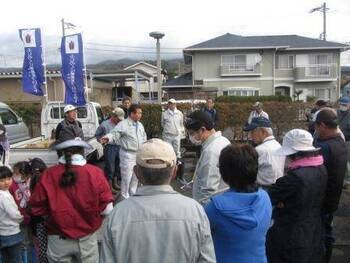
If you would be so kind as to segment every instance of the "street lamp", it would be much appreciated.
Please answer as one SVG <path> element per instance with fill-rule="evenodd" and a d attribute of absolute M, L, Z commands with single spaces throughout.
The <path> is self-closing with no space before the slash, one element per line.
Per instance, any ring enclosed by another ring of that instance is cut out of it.
<path fill-rule="evenodd" d="M 151 37 L 152 37 L 157 40 L 156 44 L 157 54 L 157 80 L 158 98 L 158 102 L 161 103 L 162 101 L 162 93 L 161 88 L 162 84 L 161 75 L 161 67 L 160 48 L 160 39 L 162 39 L 165 35 L 166 34 L 156 31 L 149 33 L 150 38 Z"/>

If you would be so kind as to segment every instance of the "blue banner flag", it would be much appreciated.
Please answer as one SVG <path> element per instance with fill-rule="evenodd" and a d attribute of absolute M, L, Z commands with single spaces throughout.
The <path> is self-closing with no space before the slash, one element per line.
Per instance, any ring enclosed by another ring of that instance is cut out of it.
<path fill-rule="evenodd" d="M 65 85 L 65 104 L 72 104 L 78 106 L 82 106 L 86 104 L 85 96 L 84 83 L 84 68 L 83 47 L 82 38 L 81 34 L 76 34 L 72 35 L 62 37 L 61 48 L 62 68 L 61 72 Z"/>
<path fill-rule="evenodd" d="M 19 31 L 20 37 L 23 42 L 25 51 L 22 73 L 22 83 L 23 91 L 37 96 L 42 96 L 44 95 L 42 87 L 45 82 L 44 68 L 42 54 L 42 46 L 41 33 L 39 27 L 34 29 L 20 29 Z"/>

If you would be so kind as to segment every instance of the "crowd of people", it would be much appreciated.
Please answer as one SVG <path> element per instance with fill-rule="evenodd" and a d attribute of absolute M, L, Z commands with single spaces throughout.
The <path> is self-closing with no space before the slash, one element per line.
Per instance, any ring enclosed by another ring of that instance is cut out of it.
<path fill-rule="evenodd" d="M 330 262 L 333 244 L 335 240 L 332 229 L 333 216 L 338 207 L 342 189 L 349 187 L 350 175 L 349 148 L 350 132 L 350 97 L 340 98 L 338 112 L 321 101 L 316 102 L 316 109 L 310 119 L 309 131 L 301 129 L 292 129 L 285 134 L 281 145 L 273 135 L 273 125 L 260 102 L 255 103 L 244 129 L 251 141 L 247 143 L 232 143 L 216 129 L 219 118 L 213 99 L 208 99 L 205 109 L 194 111 L 184 118 L 183 113 L 176 108 L 176 100 L 170 99 L 161 119 L 162 139 L 148 138 L 142 123 L 142 107 L 125 97 L 121 108 L 116 107 L 96 131 L 96 137 L 104 147 L 105 164 L 104 171 L 86 161 L 84 151 L 92 146 L 83 140 L 83 127 L 77 119 L 77 108 L 68 104 L 64 109 L 65 118 L 56 129 L 56 140 L 50 148 L 58 153 L 58 164 L 48 168 L 42 160 L 35 158 L 17 163 L 12 168 L 0 164 L 0 262 L 107 262 L 231 262 L 310 263 Z M 181 138 L 187 133 L 191 143 L 201 148 L 193 176 L 192 199 L 175 191 L 170 184 L 176 176 L 181 183 L 188 184 L 183 176 L 184 160 L 180 150 Z M 7 156 L 6 129 L 0 125 L 0 156 Z"/>

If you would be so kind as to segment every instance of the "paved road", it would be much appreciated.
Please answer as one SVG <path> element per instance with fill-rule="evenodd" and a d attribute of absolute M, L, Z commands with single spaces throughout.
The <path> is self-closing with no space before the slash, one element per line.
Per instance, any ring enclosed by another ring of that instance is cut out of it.
<path fill-rule="evenodd" d="M 338 210 L 335 215 L 334 223 L 334 227 L 336 240 L 335 247 L 331 263 L 350 263 L 350 190 L 343 190 L 340 203 Z"/>
<path fill-rule="evenodd" d="M 334 223 L 334 227 L 336 239 L 336 242 L 331 263 L 350 263 L 350 190 L 344 190 L 341 199 L 340 203 L 339 208 L 335 216 Z M 195 166 L 195 159 L 189 157 L 186 161 L 185 176 L 188 181 L 190 181 L 192 177 Z M 176 180 L 172 184 L 175 190 L 176 190 L 187 196 L 191 196 L 191 188 L 184 189 L 180 189 L 180 185 Z M 98 163 L 98 166 L 103 167 L 103 163 Z"/>

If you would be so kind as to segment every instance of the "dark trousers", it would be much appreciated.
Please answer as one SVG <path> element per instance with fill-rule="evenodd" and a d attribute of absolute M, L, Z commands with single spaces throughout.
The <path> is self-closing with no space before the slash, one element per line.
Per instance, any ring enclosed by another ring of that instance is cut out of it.
<path fill-rule="evenodd" d="M 0 263 L 22 263 L 22 259 L 21 254 L 22 256 L 21 250 L 22 252 L 21 245 L 22 247 L 21 243 L 17 243 L 17 244 L 7 247 L 1 248 L 0 253 Z"/>
<path fill-rule="evenodd" d="M 119 152 L 120 146 L 116 145 L 107 144 L 104 149 L 105 165 L 104 170 L 108 180 L 113 180 L 114 177 L 120 175 L 120 165 Z"/>
<path fill-rule="evenodd" d="M 335 239 L 333 235 L 333 228 L 332 224 L 333 220 L 333 214 L 331 213 L 329 214 L 323 214 L 323 219 L 324 231 L 324 235 L 325 255 L 325 261 L 323 262 L 329 263 L 331 259 L 332 255 L 333 245 L 335 241 Z"/>

